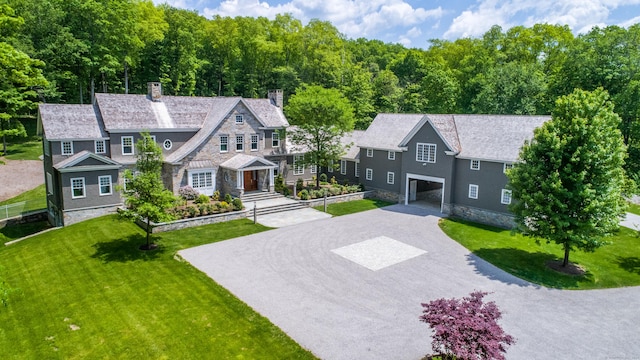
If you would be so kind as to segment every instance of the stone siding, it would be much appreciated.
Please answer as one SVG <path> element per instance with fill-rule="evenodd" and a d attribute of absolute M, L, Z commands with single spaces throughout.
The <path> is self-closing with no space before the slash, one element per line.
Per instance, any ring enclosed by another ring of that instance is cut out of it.
<path fill-rule="evenodd" d="M 179 220 L 165 223 L 151 224 L 152 228 L 152 233 L 164 232 L 199 226 L 212 224 L 247 218 L 251 212 L 250 210 L 244 210 L 240 211 L 236 211 L 224 213 Z M 146 229 L 146 223 L 138 222 L 138 224 L 141 228 Z"/>
<path fill-rule="evenodd" d="M 499 227 L 507 229 L 512 229 L 516 226 L 513 214 L 500 213 L 483 209 L 457 205 L 453 205 L 451 215 L 467 220 Z"/>
<path fill-rule="evenodd" d="M 112 205 L 103 207 L 65 210 L 63 211 L 64 225 L 67 226 L 86 220 L 110 214 L 115 214 L 122 204 L 117 205 Z"/>
<path fill-rule="evenodd" d="M 373 193 L 372 198 L 374 198 L 386 201 L 397 203 L 403 203 L 404 199 L 404 196 L 395 192 L 385 190 L 377 189 L 372 189 Z"/>

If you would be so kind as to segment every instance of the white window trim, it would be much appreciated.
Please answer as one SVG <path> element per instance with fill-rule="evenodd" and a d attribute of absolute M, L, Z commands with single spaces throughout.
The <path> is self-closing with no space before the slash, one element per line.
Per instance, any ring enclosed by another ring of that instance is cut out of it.
<path fill-rule="evenodd" d="M 472 199 L 478 199 L 479 186 L 475 184 L 469 184 L 469 186 L 468 197 Z"/>
<path fill-rule="evenodd" d="M 236 137 L 235 138 L 236 152 L 243 152 L 244 150 L 244 135 L 242 134 L 238 134 L 234 136 Z M 240 139 L 241 141 L 239 142 L 238 140 Z M 240 145 L 240 148 L 237 146 Z"/>
<path fill-rule="evenodd" d="M 71 178 L 70 181 L 71 187 L 71 191 L 72 199 L 86 198 L 86 188 L 85 179 L 84 177 L 80 177 L 78 178 Z M 82 195 L 80 196 L 75 196 L 74 193 L 74 180 L 80 180 L 82 183 Z"/>
<path fill-rule="evenodd" d="M 348 161 L 340 159 L 340 174 L 345 175 L 346 175 L 347 171 L 347 162 Z"/>
<path fill-rule="evenodd" d="M 396 156 L 396 155 L 395 151 L 388 151 L 388 160 L 395 160 Z"/>
<path fill-rule="evenodd" d="M 197 190 L 201 193 L 209 196 L 213 195 L 214 190 L 216 185 L 215 182 L 215 170 L 211 169 L 200 169 L 193 171 L 189 171 L 188 179 L 188 183 L 193 189 Z M 200 184 L 200 177 L 203 176 L 204 184 Z M 193 182 L 195 176 L 197 179 L 197 185 Z M 210 182 L 209 184 L 206 182 Z"/>
<path fill-rule="evenodd" d="M 360 170 L 359 163 L 357 162 L 355 162 L 355 166 L 354 173 L 355 177 L 358 177 L 358 179 L 360 174 Z"/>
<path fill-rule="evenodd" d="M 512 191 L 507 189 L 502 189 L 501 192 L 501 204 L 507 205 L 511 204 L 512 196 Z M 505 198 L 508 197 L 508 199 Z"/>
<path fill-rule="evenodd" d="M 480 160 L 470 160 L 470 169 L 473 170 L 480 170 Z M 478 166 L 474 166 L 474 164 L 476 165 Z"/>
<path fill-rule="evenodd" d="M 105 154 L 106 152 L 106 141 L 104 140 L 95 140 L 94 143 L 94 149 L 96 154 Z M 99 144 L 102 144 L 102 151 L 99 151 Z"/>
<path fill-rule="evenodd" d="M 371 148 L 367 148 L 366 151 L 366 156 L 369 157 L 373 157 L 373 149 Z"/>
<path fill-rule="evenodd" d="M 48 194 L 53 194 L 53 178 L 51 173 L 49 172 L 46 173 L 47 185 L 47 190 Z"/>
<path fill-rule="evenodd" d="M 327 170 L 327 172 L 332 173 L 334 172 L 333 164 L 333 160 L 329 160 Z"/>
<path fill-rule="evenodd" d="M 506 175 L 507 170 L 511 169 L 513 166 L 513 164 L 509 163 L 503 163 L 503 173 L 505 173 Z"/>
<path fill-rule="evenodd" d="M 244 124 L 244 119 L 242 114 L 236 114 L 235 117 L 235 123 L 238 124 Z"/>
<path fill-rule="evenodd" d="M 395 173 L 393 172 L 387 172 L 387 184 L 394 184 L 395 182 Z"/>
<path fill-rule="evenodd" d="M 73 145 L 73 141 L 61 141 L 61 154 L 64 155 L 73 155 L 74 153 Z M 69 144 L 69 146 L 70 152 L 65 152 L 65 144 Z"/>
<path fill-rule="evenodd" d="M 163 142 L 163 148 L 168 151 L 172 149 L 172 145 L 173 145 L 171 140 L 169 139 L 165 139 Z"/>
<path fill-rule="evenodd" d="M 101 196 L 112 195 L 113 191 L 113 186 L 112 179 L 111 175 L 106 175 L 102 176 L 99 176 L 98 179 L 99 195 Z M 107 193 L 103 193 L 102 188 L 102 179 L 108 179 L 109 185 L 109 192 Z"/>
<path fill-rule="evenodd" d="M 370 168 L 366 168 L 366 180 L 367 180 L 371 181 L 373 176 L 373 170 Z"/>
<path fill-rule="evenodd" d="M 280 140 L 279 133 L 278 133 L 274 131 L 272 134 L 272 147 L 274 148 L 278 148 L 280 145 Z"/>
<path fill-rule="evenodd" d="M 45 156 L 50 156 L 50 142 L 48 140 L 44 139 L 43 140 L 43 151 Z"/>
<path fill-rule="evenodd" d="M 416 146 L 416 161 L 424 163 L 436 163 L 436 159 L 437 145 L 432 143 L 417 143 Z M 426 154 L 426 160 L 424 157 L 424 150 L 422 151 L 418 150 L 422 147 L 427 149 Z M 431 153 L 430 149 L 433 148 L 433 158 L 430 157 Z"/>
<path fill-rule="evenodd" d="M 227 153 L 229 148 L 229 136 L 227 135 L 220 135 L 220 149 L 219 147 L 220 153 Z M 224 149 L 223 151 L 222 147 L 224 144 L 226 147 L 225 151 Z M 227 142 L 223 143 L 222 139 L 223 141 L 224 138 L 226 141 Z"/>
<path fill-rule="evenodd" d="M 133 155 L 135 151 L 134 148 L 133 136 L 122 136 L 121 139 L 121 145 L 122 155 L 128 155 L 126 156 Z M 131 152 L 125 152 L 125 139 L 130 139 L 131 141 Z"/>
<path fill-rule="evenodd" d="M 304 166 L 298 165 L 296 164 L 299 162 L 300 162 L 303 156 L 304 155 L 294 155 L 293 157 L 293 161 L 292 165 L 293 169 L 293 175 L 303 175 L 304 173 Z"/>
<path fill-rule="evenodd" d="M 259 135 L 257 134 L 251 134 L 250 137 L 250 150 L 253 151 L 258 151 L 259 149 Z M 255 143 L 255 149 L 253 147 Z M 255 138 L 255 142 L 254 141 Z"/>
<path fill-rule="evenodd" d="M 317 166 L 314 164 L 309 166 L 310 172 L 312 174 L 318 173 L 317 172 Z"/>

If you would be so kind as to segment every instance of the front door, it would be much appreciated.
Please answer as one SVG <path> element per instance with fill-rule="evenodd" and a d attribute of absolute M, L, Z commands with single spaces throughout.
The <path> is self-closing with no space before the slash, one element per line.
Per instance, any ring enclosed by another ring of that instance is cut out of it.
<path fill-rule="evenodd" d="M 248 191 L 253 191 L 258 190 L 257 172 L 258 171 L 255 170 L 251 171 L 244 171 L 244 188 L 245 192 Z"/>

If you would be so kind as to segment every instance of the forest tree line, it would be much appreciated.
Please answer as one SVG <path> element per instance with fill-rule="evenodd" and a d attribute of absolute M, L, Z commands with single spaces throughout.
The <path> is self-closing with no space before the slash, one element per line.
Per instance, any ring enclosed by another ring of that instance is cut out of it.
<path fill-rule="evenodd" d="M 150 0 L 0 0 L 0 43 L 5 43 L 35 60 L 49 84 L 35 89 L 39 100 L 54 103 L 90 103 L 93 92 L 128 93 L 145 93 L 147 81 L 160 81 L 166 95 L 265 97 L 268 89 L 284 89 L 286 101 L 299 87 L 310 84 L 337 89 L 348 98 L 355 110 L 356 128 L 365 129 L 377 113 L 432 113 L 549 114 L 557 97 L 571 93 L 575 87 L 591 91 L 601 86 L 608 91 L 622 120 L 621 129 L 630 154 L 626 168 L 633 174 L 640 173 L 640 104 L 640 25 L 596 27 L 589 32 L 575 36 L 567 26 L 539 24 L 530 27 L 518 26 L 508 29 L 494 26 L 481 37 L 430 41 L 429 49 L 418 49 L 361 38 L 349 40 L 328 21 L 312 20 L 306 25 L 286 13 L 273 19 L 244 17 L 216 17 L 208 19 L 193 11 L 153 4 Z"/>

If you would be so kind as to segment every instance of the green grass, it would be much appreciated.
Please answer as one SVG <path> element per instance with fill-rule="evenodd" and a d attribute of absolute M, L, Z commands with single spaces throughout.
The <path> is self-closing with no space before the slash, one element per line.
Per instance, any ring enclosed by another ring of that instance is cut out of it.
<path fill-rule="evenodd" d="M 131 223 L 118 220 L 116 216 L 107 216 L 51 231 L 7 247 L 0 247 L 0 277 L 15 291 L 10 295 L 8 308 L 0 308 L 0 353 L 3 359 L 165 358 L 176 359 L 310 359 L 314 357 L 267 320 L 195 268 L 174 258 L 176 250 L 267 230 L 268 228 L 243 220 L 160 234 L 153 236 L 159 248 L 151 253 L 137 250 L 145 241 L 143 231 Z M 80 327 L 73 331 L 71 325 Z"/>
<path fill-rule="evenodd" d="M 0 201 L 0 206 L 18 203 L 21 202 L 25 202 L 25 208 L 22 209 L 23 212 L 42 209 L 46 209 L 46 189 L 44 184 L 43 184 L 31 190 L 24 192 L 17 196 L 4 201 Z"/>
<path fill-rule="evenodd" d="M 27 132 L 27 138 L 7 138 L 7 153 L 4 158 L 11 160 L 38 160 L 42 153 L 42 141 L 41 137 L 37 135 L 37 120 L 34 118 L 30 119 L 25 119 L 21 120 Z M 1 137 L 0 140 L 0 155 L 4 155 L 2 153 Z"/>
<path fill-rule="evenodd" d="M 585 268 L 586 272 L 584 276 L 571 276 L 554 271 L 546 266 L 547 261 L 563 259 L 563 252 L 561 246 L 554 243 L 541 242 L 539 246 L 533 239 L 517 234 L 512 234 L 511 231 L 452 219 L 442 219 L 439 225 L 446 234 L 480 257 L 511 274 L 534 283 L 554 288 L 573 289 L 588 289 L 607 288 L 640 285 L 640 239 L 635 231 L 622 227 L 617 234 L 608 238 L 611 243 L 602 247 L 591 253 L 572 251 L 569 260 Z"/>
<path fill-rule="evenodd" d="M 635 204 L 631 203 L 628 203 L 628 204 L 627 212 L 634 213 L 632 214 L 640 215 L 640 205 Z"/>
<path fill-rule="evenodd" d="M 339 203 L 331 204 L 327 204 L 327 212 L 333 216 L 338 216 L 350 214 L 374 209 L 395 204 L 393 203 L 376 199 L 363 199 L 361 200 L 357 200 Z M 324 211 L 324 205 L 314 207 L 315 210 Z"/>
<path fill-rule="evenodd" d="M 0 244 L 1 244 L 24 237 L 42 231 L 51 227 L 48 221 L 40 221 L 38 222 L 27 223 L 21 224 L 11 225 L 7 225 L 3 227 L 0 226 Z"/>

